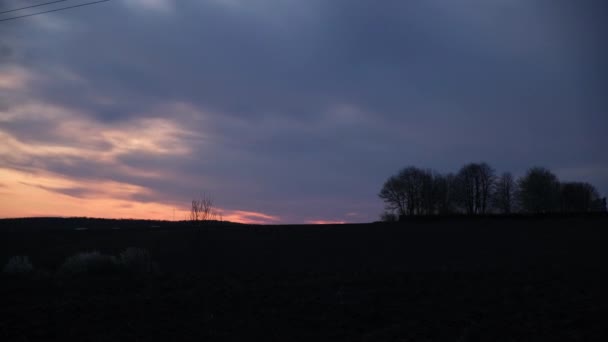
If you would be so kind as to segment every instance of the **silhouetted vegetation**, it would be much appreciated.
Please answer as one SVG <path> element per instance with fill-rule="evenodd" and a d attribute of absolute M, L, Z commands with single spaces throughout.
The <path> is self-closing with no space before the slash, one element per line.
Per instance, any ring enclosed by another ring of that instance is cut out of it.
<path fill-rule="evenodd" d="M 196 224 L 203 223 L 211 220 L 215 220 L 216 214 L 213 208 L 213 200 L 203 195 L 200 199 L 196 199 L 192 200 L 189 220 Z"/>
<path fill-rule="evenodd" d="M 153 262 L 152 258 L 149 252 L 143 248 L 129 247 L 119 255 L 118 262 L 124 270 L 132 274 L 142 275 L 149 274 L 154 274 L 158 273 L 158 267 L 155 262 Z"/>
<path fill-rule="evenodd" d="M 493 198 L 493 206 L 499 213 L 509 215 L 507 214 L 511 214 L 514 209 L 516 185 L 512 175 L 508 172 L 504 172 L 496 181 L 495 190 Z"/>
<path fill-rule="evenodd" d="M 69 257 L 64 262 L 59 268 L 57 272 L 58 276 L 67 277 L 98 276 L 117 275 L 149 275 L 158 273 L 158 268 L 151 258 L 150 253 L 146 250 L 141 248 L 129 247 L 120 253 L 119 257 L 103 254 L 97 251 L 80 253 Z"/>
<path fill-rule="evenodd" d="M 187 219 L 191 224 L 201 227 L 199 226 L 205 225 L 211 222 L 223 221 L 221 212 L 217 211 L 214 204 L 213 199 L 205 195 L 204 195 L 197 199 L 192 200 L 191 205 L 189 216 Z"/>
<path fill-rule="evenodd" d="M 591 184 L 578 182 L 562 182 L 548 169 L 537 167 L 529 169 L 524 176 L 515 181 L 511 173 L 506 172 L 497 177 L 493 168 L 486 163 L 469 163 L 462 167 L 456 175 L 450 174 L 444 175 L 429 169 L 422 169 L 412 166 L 407 167 L 387 179 L 378 195 L 386 203 L 386 210 L 381 216 L 382 221 L 392 221 L 396 217 L 402 218 L 406 216 L 463 214 L 472 215 L 526 213 L 533 214 L 606 212 L 606 201 Z"/>
<path fill-rule="evenodd" d="M 556 212 L 559 210 L 560 194 L 560 183 L 557 177 L 550 171 L 544 168 L 535 167 L 527 171 L 525 175 L 518 180 L 518 196 L 520 205 L 523 212 L 539 214 Z"/>
<path fill-rule="evenodd" d="M 86 252 L 77 254 L 67 258 L 58 271 L 58 275 L 72 277 L 90 275 L 108 275 L 120 273 L 121 269 L 116 257 L 102 254 L 97 251 L 90 252 Z"/>
<path fill-rule="evenodd" d="M 582 182 L 567 182 L 561 184 L 560 190 L 561 210 L 565 212 L 585 212 L 602 210 L 605 206 L 605 199 L 601 199 L 597 190 L 590 184 Z"/>
<path fill-rule="evenodd" d="M 485 214 L 489 206 L 494 184 L 494 171 L 487 163 L 470 163 L 461 168 L 457 175 L 456 181 L 457 197 L 461 208 L 464 208 L 465 212 L 470 215 L 479 214 Z"/>
<path fill-rule="evenodd" d="M 24 275 L 33 272 L 34 268 L 28 256 L 12 256 L 8 261 L 4 267 L 3 272 L 8 275 Z"/>

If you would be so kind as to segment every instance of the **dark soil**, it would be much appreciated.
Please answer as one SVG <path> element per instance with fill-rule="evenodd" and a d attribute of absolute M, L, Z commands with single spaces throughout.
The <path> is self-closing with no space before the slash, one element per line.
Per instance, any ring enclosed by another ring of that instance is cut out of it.
<path fill-rule="evenodd" d="M 0 275 L 0 341 L 199 341 L 203 340 L 324 341 L 608 341 L 608 307 L 606 298 L 608 218 L 596 217 L 492 218 L 441 218 L 412 220 L 393 225 L 381 224 L 326 226 L 255 226 L 215 224 L 196 229 L 185 223 L 67 219 L 0 220 L 0 264 L 15 255 L 29 255 L 37 271 L 25 277 Z M 146 248 L 158 264 L 162 274 L 143 276 L 116 274 L 66 278 L 55 275 L 56 268 L 70 255 L 93 250 L 115 255 L 129 246 Z"/>

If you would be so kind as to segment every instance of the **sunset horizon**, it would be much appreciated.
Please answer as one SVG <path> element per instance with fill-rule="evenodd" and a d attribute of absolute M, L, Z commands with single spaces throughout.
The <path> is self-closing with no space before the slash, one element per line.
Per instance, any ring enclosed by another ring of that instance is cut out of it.
<path fill-rule="evenodd" d="M 605 288 L 608 235 L 608 88 L 607 0 L 0 0 L 0 341 L 463 341 L 607 341 Z"/>
<path fill-rule="evenodd" d="M 510 171 L 516 179 L 536 165 L 550 169 L 562 181 L 592 183 L 603 197 L 608 194 L 607 119 L 600 68 L 605 55 L 594 7 L 561 2 L 491 1 L 467 0 L 459 4 L 437 0 L 376 5 L 368 1 L 253 2 L 216 0 L 193 2 L 158 0 L 107 1 L 84 6 L 85 2 L 69 1 L 76 7 L 63 10 L 63 2 L 18 10 L 24 3 L 10 0 L 0 4 L 0 128 L 0 217 L 35 216 L 82 216 L 120 218 L 171 219 L 187 215 L 190 201 L 206 193 L 226 220 L 249 223 L 375 222 L 386 209 L 378 194 L 385 180 L 399 169 L 413 165 L 443 174 L 456 173 L 465 163 L 486 162 L 499 174 Z"/>

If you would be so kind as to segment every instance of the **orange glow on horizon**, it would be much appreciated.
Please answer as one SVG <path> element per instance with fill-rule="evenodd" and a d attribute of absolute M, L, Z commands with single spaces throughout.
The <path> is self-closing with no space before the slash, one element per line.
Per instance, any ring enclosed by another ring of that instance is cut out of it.
<path fill-rule="evenodd" d="M 187 219 L 189 214 L 186 203 L 180 208 L 169 203 L 137 201 L 129 197 L 136 195 L 153 195 L 149 190 L 135 185 L 123 183 L 106 181 L 77 181 L 46 173 L 34 173 L 0 168 L 0 218 L 23 217 L 90 217 L 116 219 L 141 219 L 179 221 Z M 257 224 L 276 223 L 280 221 L 279 217 L 273 216 L 258 212 L 217 208 L 217 212 L 226 221 L 250 224 Z M 74 189 L 83 193 L 74 196 L 64 193 Z"/>
<path fill-rule="evenodd" d="M 272 216 L 257 212 L 237 210 L 232 211 L 228 211 L 220 210 L 222 214 L 223 219 L 227 221 L 244 223 L 251 224 L 268 224 L 279 223 L 280 219 L 278 216 Z"/>
<path fill-rule="evenodd" d="M 188 180 L 188 175 L 177 175 L 169 168 L 148 168 L 122 162 L 132 156 L 143 155 L 150 159 L 173 157 L 190 158 L 193 151 L 191 144 L 211 142 L 212 133 L 193 130 L 183 121 L 158 117 L 136 116 L 117 125 L 95 120 L 91 113 L 61 105 L 28 99 L 13 104 L 0 112 L 0 123 L 20 127 L 34 124 L 45 128 L 39 137 L 28 131 L 0 129 L 0 218 L 21 217 L 90 217 L 120 219 L 185 220 L 189 217 L 189 202 L 167 197 L 149 188 L 123 182 L 100 179 L 83 171 L 74 171 L 79 177 L 72 177 L 46 169 L 47 165 L 57 161 L 65 168 L 76 167 L 83 161 L 94 161 L 93 165 L 109 169 L 121 179 L 138 178 L 147 180 L 143 184 L 150 184 L 157 180 L 164 182 L 174 179 L 181 184 L 205 180 L 203 176 Z M 223 220 L 248 224 L 282 224 L 286 218 L 241 208 L 236 209 L 214 208 Z M 0 89 L 17 90 L 38 77 L 22 69 L 0 69 Z M 178 113 L 183 117 L 198 120 L 205 117 L 198 108 L 186 103 L 171 103 L 152 110 L 152 113 L 168 111 Z M 313 220 L 305 223 L 316 224 L 333 224 L 346 222 L 326 220 Z"/>
<path fill-rule="evenodd" d="M 345 224 L 348 222 L 336 220 L 310 220 L 305 223 L 318 225 L 333 224 Z"/>

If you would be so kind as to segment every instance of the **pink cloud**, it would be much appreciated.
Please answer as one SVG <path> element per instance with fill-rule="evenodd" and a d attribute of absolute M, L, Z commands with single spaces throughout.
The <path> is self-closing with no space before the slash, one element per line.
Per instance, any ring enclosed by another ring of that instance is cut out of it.
<path fill-rule="evenodd" d="M 276 216 L 268 215 L 263 213 L 250 211 L 236 210 L 219 210 L 222 215 L 222 219 L 227 221 L 243 223 L 250 224 L 271 224 L 280 222 L 280 217 Z"/>

